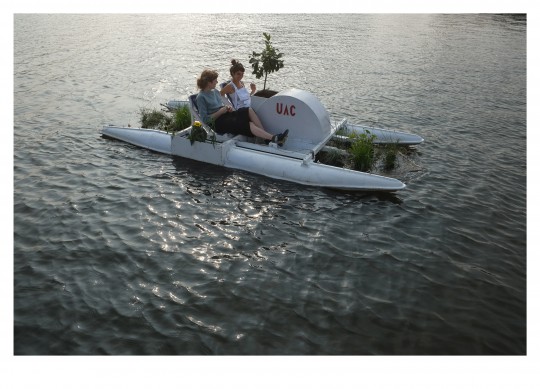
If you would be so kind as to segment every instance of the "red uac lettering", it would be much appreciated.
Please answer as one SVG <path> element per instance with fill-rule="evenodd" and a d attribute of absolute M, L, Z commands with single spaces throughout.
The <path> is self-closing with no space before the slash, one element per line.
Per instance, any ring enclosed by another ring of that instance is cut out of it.
<path fill-rule="evenodd" d="M 295 111 L 296 108 L 295 105 L 291 105 L 290 107 L 286 105 L 285 104 L 285 108 L 283 107 L 283 103 L 276 103 L 276 112 L 281 115 L 290 116 L 295 116 L 296 112 Z"/>

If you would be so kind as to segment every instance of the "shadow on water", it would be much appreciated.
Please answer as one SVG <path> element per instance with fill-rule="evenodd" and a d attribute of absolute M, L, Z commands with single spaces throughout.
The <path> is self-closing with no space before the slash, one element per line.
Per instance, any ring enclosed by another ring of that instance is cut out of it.
<path fill-rule="evenodd" d="M 266 191 L 265 187 L 271 186 L 274 194 L 280 193 L 284 196 L 302 197 L 307 191 L 314 194 L 320 194 L 348 202 L 386 202 L 399 205 L 404 202 L 399 196 L 399 192 L 357 191 L 351 191 L 313 186 L 306 186 L 287 181 L 274 179 L 248 172 L 210 164 L 178 156 L 170 156 L 175 173 L 156 174 L 153 178 L 173 179 L 173 181 L 181 181 L 188 191 L 194 191 L 210 195 L 227 188 L 236 192 L 241 189 L 249 192 L 254 189 L 257 193 Z M 101 139 L 114 142 L 154 155 L 164 155 L 160 153 L 133 145 L 102 135 Z"/>
<path fill-rule="evenodd" d="M 349 200 L 355 200 L 364 202 L 374 200 L 382 202 L 389 202 L 395 204 L 401 204 L 404 202 L 398 196 L 395 192 L 379 192 L 373 191 L 365 192 L 351 191 L 337 190 L 325 188 L 322 188 L 322 191 L 330 195 L 338 195 L 348 197 Z"/>
<path fill-rule="evenodd" d="M 527 233 L 526 224 L 527 15 L 496 14 L 310 15 L 302 17 L 266 14 L 245 18 L 238 27 L 238 53 L 248 53 L 260 46 L 260 34 L 243 34 L 261 27 L 276 32 L 276 45 L 287 55 L 287 70 L 272 79 L 272 88 L 283 90 L 294 85 L 307 85 L 333 114 L 421 135 L 427 141 L 389 170 L 371 170 L 407 183 L 406 189 L 392 193 L 339 191 L 303 185 L 151 151 L 95 136 L 96 123 L 136 123 L 138 106 L 151 107 L 169 98 L 187 97 L 196 87 L 194 80 L 204 65 L 218 69 L 222 77 L 228 73 L 228 39 L 221 34 L 228 21 L 212 15 L 212 23 L 198 26 L 193 15 L 17 15 L 14 21 L 14 311 L 14 352 L 18 354 L 147 354 L 354 355 L 520 354 L 527 352 Z M 156 38 L 187 32 L 189 40 L 161 39 L 156 50 Z M 212 36 L 222 42 L 198 50 Z M 323 71 L 330 63 L 335 72 Z"/>
<path fill-rule="evenodd" d="M 374 200 L 396 204 L 401 204 L 403 201 L 393 192 L 361 191 L 354 191 L 340 190 L 328 188 L 306 186 L 282 180 L 278 180 L 247 172 L 209 164 L 181 157 L 174 156 L 172 160 L 173 165 L 178 174 L 186 175 L 192 177 L 193 181 L 198 183 L 202 186 L 213 187 L 216 185 L 223 185 L 224 182 L 229 182 L 231 177 L 238 175 L 249 177 L 248 181 L 253 183 L 258 181 L 261 185 L 270 183 L 283 191 L 296 190 L 303 191 L 307 189 L 320 192 L 330 196 L 346 197 L 348 201 L 365 201 Z"/>
<path fill-rule="evenodd" d="M 494 14 L 493 19 L 497 21 L 506 22 L 512 24 L 517 24 L 526 23 L 527 21 L 527 14 Z"/>
<path fill-rule="evenodd" d="M 190 184 L 197 183 L 203 186 L 207 186 L 209 188 L 216 188 L 217 185 L 221 185 L 234 175 L 234 170 L 223 167 L 178 156 L 173 156 L 171 161 L 178 176 L 178 178 L 185 177 Z"/>

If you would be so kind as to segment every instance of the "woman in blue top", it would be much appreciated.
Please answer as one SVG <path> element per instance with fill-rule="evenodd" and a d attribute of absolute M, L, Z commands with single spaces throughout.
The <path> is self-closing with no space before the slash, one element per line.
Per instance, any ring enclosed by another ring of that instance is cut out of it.
<path fill-rule="evenodd" d="M 204 70 L 197 82 L 200 91 L 196 99 L 199 112 L 202 120 L 207 124 L 215 123 L 215 131 L 220 134 L 228 133 L 245 135 L 250 137 L 255 136 L 265 139 L 267 144 L 273 141 L 282 147 L 288 135 L 288 129 L 283 133 L 276 135 L 272 135 L 265 131 L 260 120 L 252 108 L 241 108 L 236 111 L 230 106 L 224 106 L 220 94 L 216 89 L 218 73 L 212 70 Z"/>
<path fill-rule="evenodd" d="M 245 70 L 244 66 L 239 62 L 234 59 L 231 62 L 232 65 L 230 69 L 231 81 L 221 89 L 220 93 L 223 97 L 226 93 L 231 100 L 234 108 L 237 109 L 251 106 L 251 97 L 256 91 L 256 87 L 254 83 L 250 83 L 251 92 L 248 91 L 242 80 Z"/>

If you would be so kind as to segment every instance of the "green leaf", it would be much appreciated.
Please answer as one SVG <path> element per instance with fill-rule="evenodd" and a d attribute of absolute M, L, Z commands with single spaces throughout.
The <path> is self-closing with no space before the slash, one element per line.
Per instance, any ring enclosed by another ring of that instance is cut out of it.
<path fill-rule="evenodd" d="M 267 33 L 263 33 L 263 37 L 265 38 L 265 49 L 260 53 L 253 52 L 250 56 L 250 63 L 252 64 L 253 72 L 257 79 L 262 78 L 264 74 L 265 80 L 264 89 L 266 89 L 266 79 L 268 75 L 284 67 L 283 60 L 279 59 L 284 55 L 273 47 L 270 40 L 271 36 Z"/>

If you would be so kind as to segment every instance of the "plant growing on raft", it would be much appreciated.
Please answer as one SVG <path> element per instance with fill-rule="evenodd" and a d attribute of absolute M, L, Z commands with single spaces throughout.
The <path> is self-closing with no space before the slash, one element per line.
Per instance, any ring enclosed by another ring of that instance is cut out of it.
<path fill-rule="evenodd" d="M 265 40 L 265 49 L 259 53 L 254 52 L 250 55 L 250 59 L 249 61 L 253 69 L 253 73 L 258 80 L 264 76 L 264 83 L 263 90 L 267 89 L 266 88 L 267 75 L 274 72 L 284 67 L 284 61 L 281 59 L 283 55 L 279 50 L 273 47 L 271 43 L 271 34 L 263 33 Z"/>
<path fill-rule="evenodd" d="M 188 106 L 183 106 L 168 113 L 155 109 L 152 110 L 144 108 L 140 110 L 140 120 L 142 128 L 148 128 L 157 129 L 172 133 L 182 130 L 190 126 L 191 122 L 191 115 Z"/>
<path fill-rule="evenodd" d="M 337 130 L 335 135 L 342 135 L 329 141 L 328 147 L 323 148 L 317 155 L 318 161 L 329 165 L 363 171 L 391 171 L 399 166 L 399 162 L 404 156 L 403 151 L 408 148 L 396 141 L 378 145 L 373 142 L 378 138 L 367 130 L 365 134 L 352 133 L 345 124 Z"/>
<path fill-rule="evenodd" d="M 215 144 L 217 140 L 216 133 L 214 132 L 215 124 L 215 120 L 212 119 L 211 123 L 205 127 L 201 122 L 195 121 L 192 125 L 191 129 L 186 137 L 190 140 L 191 145 L 193 145 L 195 141 L 204 142 L 208 139 L 212 144 L 215 149 Z M 209 127 L 211 131 L 207 131 Z"/>
<path fill-rule="evenodd" d="M 143 108 L 140 111 L 140 115 L 141 119 L 140 120 L 142 128 L 150 128 L 164 130 L 170 126 L 171 121 L 171 117 L 162 112 L 162 111 Z"/>
<path fill-rule="evenodd" d="M 397 163 L 397 157 L 399 150 L 399 142 L 395 142 L 393 143 L 387 144 L 382 147 L 381 152 L 383 161 L 383 165 L 385 170 L 391 170 L 395 168 Z"/>
<path fill-rule="evenodd" d="M 347 156 L 347 152 L 341 149 L 333 147 L 327 147 L 317 154 L 317 161 L 321 163 L 333 166 L 340 167 L 344 167 Z"/>
<path fill-rule="evenodd" d="M 370 170 L 373 164 L 374 160 L 375 151 L 374 146 L 374 139 L 377 137 L 367 130 L 366 133 L 358 134 L 354 133 L 350 135 L 352 142 L 349 151 L 351 155 L 354 168 L 361 171 L 366 172 Z"/>
<path fill-rule="evenodd" d="M 184 105 L 178 109 L 173 111 L 173 129 L 175 132 L 187 128 L 191 123 L 191 113 L 188 106 Z"/>
<path fill-rule="evenodd" d="M 191 130 L 188 135 L 187 137 L 190 141 L 192 146 L 195 141 L 203 142 L 206 141 L 208 135 L 206 131 L 202 126 L 202 125 L 199 121 L 195 121 L 192 126 Z"/>

